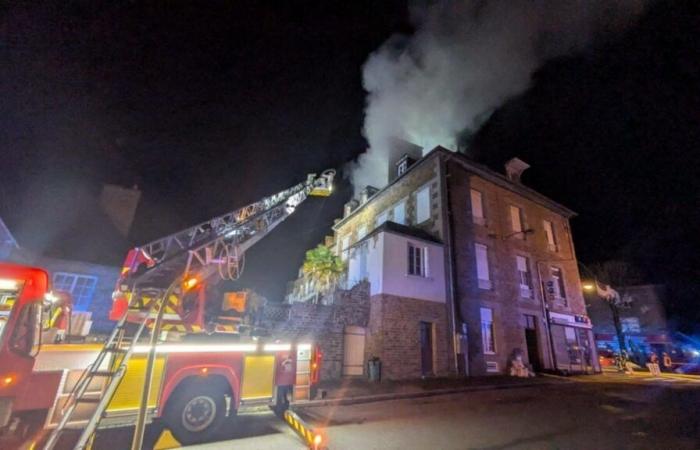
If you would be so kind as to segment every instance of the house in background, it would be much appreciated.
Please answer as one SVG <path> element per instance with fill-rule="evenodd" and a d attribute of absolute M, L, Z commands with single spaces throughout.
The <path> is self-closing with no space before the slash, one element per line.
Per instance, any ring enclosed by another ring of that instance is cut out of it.
<path fill-rule="evenodd" d="M 382 359 L 385 376 L 392 379 L 461 373 L 480 375 L 507 373 L 509 362 L 517 352 L 535 369 L 554 369 L 570 372 L 598 370 L 591 324 L 586 312 L 569 224 L 574 212 L 523 185 L 519 177 L 528 165 L 515 158 L 507 163 L 505 176 L 476 163 L 464 155 L 438 147 L 422 157 L 419 149 L 410 148 L 389 165 L 394 169 L 385 187 L 379 190 L 369 186 L 346 205 L 343 217 L 333 225 L 334 236 L 327 243 L 333 245 L 337 254 L 348 262 L 346 289 L 363 280 L 369 281 L 370 314 L 367 329 L 353 333 L 365 335 L 362 350 L 346 349 L 346 353 Z M 291 295 L 290 301 L 301 298 Z"/>
<path fill-rule="evenodd" d="M 627 348 L 634 353 L 649 354 L 652 350 L 660 354 L 664 351 L 670 351 L 673 344 L 667 321 L 664 303 L 666 299 L 666 290 L 664 285 L 647 284 L 616 288 L 623 297 L 627 297 L 629 307 L 619 309 L 622 332 Z M 606 302 L 593 293 L 585 292 L 585 298 L 589 314 L 594 324 L 595 341 L 598 348 L 615 351 L 619 351 L 619 344 L 611 310 Z"/>
<path fill-rule="evenodd" d="M 81 191 L 72 197 L 78 203 L 73 206 L 78 214 L 60 216 L 61 207 L 55 211 L 39 212 L 36 217 L 52 217 L 53 220 L 30 221 L 30 226 L 23 234 L 24 239 L 13 237 L 8 226 L 0 219 L 0 260 L 41 267 L 49 272 L 52 282 L 52 289 L 70 293 L 73 299 L 73 307 L 75 311 L 91 313 L 91 334 L 107 334 L 113 329 L 113 323 L 107 319 L 112 300 L 111 296 L 120 272 L 120 264 L 131 245 L 127 237 L 141 194 L 137 188 L 125 188 L 113 185 L 104 185 L 99 197 Z M 19 227 L 28 222 L 20 219 L 16 221 Z"/>

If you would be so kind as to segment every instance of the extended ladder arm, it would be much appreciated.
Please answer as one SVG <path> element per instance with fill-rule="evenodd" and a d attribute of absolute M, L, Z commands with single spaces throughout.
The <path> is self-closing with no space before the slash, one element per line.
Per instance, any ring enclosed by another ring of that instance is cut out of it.
<path fill-rule="evenodd" d="M 201 280 L 209 279 L 216 271 L 224 279 L 237 279 L 243 270 L 244 253 L 284 220 L 309 196 L 328 196 L 331 192 L 335 171 L 327 170 L 319 176 L 315 174 L 308 175 L 306 181 L 256 202 L 133 249 L 127 254 L 115 292 L 115 302 L 109 317 L 115 320 L 127 311 L 123 293 L 131 293 L 136 287 L 165 288 L 179 277 L 196 277 Z M 121 305 L 116 301 L 122 297 Z"/>

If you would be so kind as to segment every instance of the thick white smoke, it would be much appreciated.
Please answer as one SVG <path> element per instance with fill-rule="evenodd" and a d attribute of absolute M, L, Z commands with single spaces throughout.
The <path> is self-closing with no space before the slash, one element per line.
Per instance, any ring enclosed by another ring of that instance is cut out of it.
<path fill-rule="evenodd" d="M 367 185 L 381 187 L 387 183 L 387 165 L 391 139 L 397 137 L 414 143 L 428 150 L 440 145 L 456 151 L 459 136 L 475 132 L 498 106 L 527 89 L 534 71 L 550 58 L 584 49 L 595 39 L 605 38 L 626 28 L 640 15 L 646 2 L 642 0 L 464 0 L 431 2 L 428 6 L 413 9 L 411 14 L 417 31 L 411 36 L 394 35 L 369 57 L 363 69 L 364 88 L 368 91 L 364 133 L 370 147 L 351 167 L 351 175 L 356 191 Z"/>

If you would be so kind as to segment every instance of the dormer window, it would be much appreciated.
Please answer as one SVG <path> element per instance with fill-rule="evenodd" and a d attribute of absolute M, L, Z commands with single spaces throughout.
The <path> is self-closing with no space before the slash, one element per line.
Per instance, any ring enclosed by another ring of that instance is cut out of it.
<path fill-rule="evenodd" d="M 398 176 L 400 176 L 404 174 L 407 171 L 408 167 L 408 161 L 405 159 L 399 163 L 398 166 Z"/>

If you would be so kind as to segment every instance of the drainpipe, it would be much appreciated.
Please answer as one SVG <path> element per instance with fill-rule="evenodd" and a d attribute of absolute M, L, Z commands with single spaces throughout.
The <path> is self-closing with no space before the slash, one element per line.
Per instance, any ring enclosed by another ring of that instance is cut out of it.
<path fill-rule="evenodd" d="M 452 349 L 455 372 L 458 373 L 459 368 L 457 348 L 457 337 L 456 316 L 459 312 L 461 319 L 461 310 L 458 309 L 455 293 L 454 282 L 455 278 L 454 273 L 455 268 L 453 250 L 453 238 L 452 215 L 449 207 L 450 203 L 449 191 L 447 181 L 449 174 L 447 168 L 447 161 L 452 158 L 448 157 L 444 160 L 439 157 L 439 174 L 441 193 L 442 208 L 444 212 L 443 235 L 445 240 L 446 254 L 445 258 L 448 266 L 446 283 L 449 294 L 452 335 Z M 465 367 L 465 373 L 469 373 L 468 367 Z M 465 365 L 469 363 L 465 360 Z"/>

